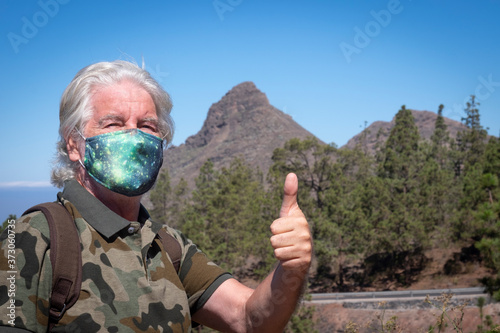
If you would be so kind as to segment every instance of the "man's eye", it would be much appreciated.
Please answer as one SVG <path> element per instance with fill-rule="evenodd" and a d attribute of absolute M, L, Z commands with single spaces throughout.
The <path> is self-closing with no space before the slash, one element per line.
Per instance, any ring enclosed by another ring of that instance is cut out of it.
<path fill-rule="evenodd" d="M 144 124 L 143 126 L 142 124 L 142 128 L 149 131 L 153 132 L 157 132 L 157 127 L 153 125 L 148 124 Z"/>

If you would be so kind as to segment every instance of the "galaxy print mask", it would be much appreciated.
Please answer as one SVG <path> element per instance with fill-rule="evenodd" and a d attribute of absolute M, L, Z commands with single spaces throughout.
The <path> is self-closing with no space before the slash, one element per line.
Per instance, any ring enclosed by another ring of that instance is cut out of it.
<path fill-rule="evenodd" d="M 90 176 L 100 184 L 112 191 L 118 193 L 131 197 L 141 195 L 148 191 L 153 186 L 163 161 L 163 140 L 155 135 L 149 134 L 137 129 L 129 129 L 101 134 L 90 138 L 86 138 L 80 133 L 85 140 L 86 144 L 85 149 L 85 157 L 83 165 Z"/>

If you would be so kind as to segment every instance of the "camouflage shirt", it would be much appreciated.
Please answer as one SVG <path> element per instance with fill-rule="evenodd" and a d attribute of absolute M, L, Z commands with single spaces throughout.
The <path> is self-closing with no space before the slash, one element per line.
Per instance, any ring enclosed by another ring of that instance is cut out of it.
<path fill-rule="evenodd" d="M 191 314 L 200 309 L 218 287 L 231 276 L 213 263 L 189 240 L 179 232 L 167 226 L 152 221 L 142 205 L 138 222 L 129 222 L 111 211 L 75 181 L 69 181 L 59 198 L 72 214 L 82 243 L 82 284 L 79 299 L 65 314 L 52 331 L 58 332 L 191 332 Z M 50 238 L 48 224 L 43 213 L 35 212 L 19 218 L 11 230 L 15 231 L 15 251 L 10 251 L 11 247 L 7 230 L 1 235 L 0 270 L 2 277 L 0 283 L 0 326 L 15 326 L 37 332 L 46 332 L 48 325 L 49 299 L 51 294 L 52 270 L 50 259 Z M 166 252 L 153 245 L 155 236 L 162 227 L 181 244 L 182 254 L 180 269 L 176 272 Z M 13 289 L 11 274 L 11 263 L 15 263 L 15 277 L 14 298 L 9 291 Z M 15 259 L 10 255 L 14 252 Z"/>

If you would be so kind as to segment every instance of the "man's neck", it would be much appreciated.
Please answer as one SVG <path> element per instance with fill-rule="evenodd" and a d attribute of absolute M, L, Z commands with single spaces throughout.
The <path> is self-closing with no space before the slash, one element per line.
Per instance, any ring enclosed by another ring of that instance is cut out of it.
<path fill-rule="evenodd" d="M 78 182 L 90 193 L 102 202 L 105 206 L 118 215 L 129 221 L 137 221 L 138 219 L 140 207 L 140 201 L 142 196 L 129 197 L 112 191 L 99 184 L 86 173 L 83 175 L 80 174 L 77 178 Z"/>

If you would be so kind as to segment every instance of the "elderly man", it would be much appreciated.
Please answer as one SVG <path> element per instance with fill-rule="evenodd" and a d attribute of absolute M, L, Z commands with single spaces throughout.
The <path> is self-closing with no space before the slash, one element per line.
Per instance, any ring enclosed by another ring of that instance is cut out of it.
<path fill-rule="evenodd" d="M 255 290 L 246 287 L 210 261 L 195 245 L 175 229 L 153 222 L 140 202 L 142 195 L 152 187 L 162 165 L 164 144 L 171 140 L 173 127 L 170 117 L 171 102 L 169 96 L 147 72 L 128 62 L 117 61 L 93 64 L 78 73 L 63 94 L 60 106 L 60 140 L 58 144 L 58 161 L 52 173 L 53 183 L 64 188 L 57 199 L 72 214 L 81 242 L 82 266 L 82 282 L 79 300 L 55 323 L 54 330 L 80 332 L 190 332 L 192 321 L 221 331 L 236 332 L 281 332 L 298 303 L 311 260 L 312 245 L 308 224 L 297 203 L 297 177 L 291 173 L 285 180 L 283 201 L 279 218 L 271 224 L 272 236 L 270 240 L 279 264 Z M 0 323 L 4 326 L 16 325 L 11 331 L 46 332 L 49 326 L 48 311 L 51 292 L 50 235 L 46 217 L 39 211 L 24 216 L 16 222 L 16 278 L 15 321 L 8 321 L 6 300 L 2 298 Z M 182 249 L 180 268 L 175 271 L 168 255 L 153 242 L 161 228 L 169 233 Z M 1 270 L 7 271 L 7 236 L 2 234 Z"/>

